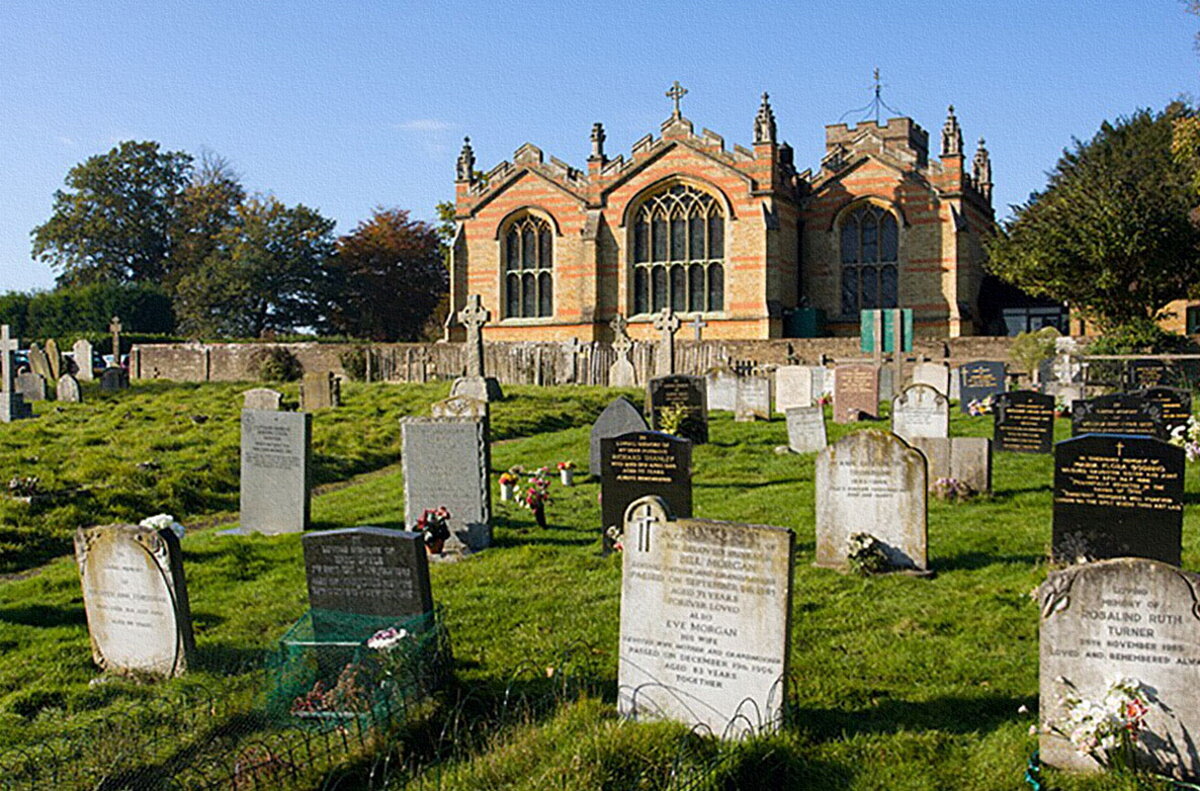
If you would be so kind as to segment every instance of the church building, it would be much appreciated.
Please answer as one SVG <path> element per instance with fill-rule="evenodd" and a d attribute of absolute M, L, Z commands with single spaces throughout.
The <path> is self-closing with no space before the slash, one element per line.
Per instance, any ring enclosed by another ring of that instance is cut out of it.
<path fill-rule="evenodd" d="M 468 294 L 479 294 L 493 317 L 483 333 L 488 341 L 609 340 L 612 317 L 624 315 L 632 338 L 653 337 L 653 314 L 669 304 L 684 321 L 702 319 L 705 338 L 746 339 L 857 334 L 863 308 L 911 308 L 918 337 L 956 337 L 985 331 L 978 300 L 984 275 L 982 239 L 993 226 L 991 163 L 982 138 L 969 165 L 952 106 L 942 128 L 939 158 L 930 159 L 928 133 L 908 117 L 826 126 L 825 156 L 816 170 L 797 171 L 791 146 L 778 140 L 775 114 L 765 93 L 753 121 L 753 146 L 732 145 L 707 128 L 698 133 L 679 108 L 684 91 L 677 82 L 668 94 L 676 106 L 657 137 L 650 133 L 634 143 L 628 155 L 608 156 L 603 125 L 594 124 L 586 170 L 575 168 L 526 142 L 512 157 L 481 176 L 468 138 L 457 162 L 456 199 L 457 234 L 453 246 L 451 292 L 455 311 L 465 306 Z"/>

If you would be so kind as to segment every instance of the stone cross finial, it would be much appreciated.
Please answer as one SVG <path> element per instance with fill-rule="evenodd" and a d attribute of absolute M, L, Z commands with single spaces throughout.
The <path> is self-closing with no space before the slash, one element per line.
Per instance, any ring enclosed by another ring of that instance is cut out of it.
<path fill-rule="evenodd" d="M 458 312 L 458 321 L 466 327 L 467 335 L 466 341 L 467 347 L 467 376 L 485 377 L 483 343 L 481 330 L 490 318 L 490 312 L 482 306 L 480 294 L 468 295 L 467 306 Z"/>
<path fill-rule="evenodd" d="M 677 118 L 681 117 L 680 102 L 683 96 L 688 93 L 687 89 L 682 87 L 677 79 L 665 95 L 669 98 L 673 100 L 674 104 L 673 118 Z"/>
<path fill-rule="evenodd" d="M 0 365 L 2 369 L 1 373 L 4 391 L 11 394 L 15 388 L 15 362 L 14 355 L 19 346 L 19 341 L 15 338 L 10 337 L 10 329 L 8 324 L 0 325 Z"/>
<path fill-rule="evenodd" d="M 669 375 L 674 373 L 674 335 L 681 326 L 680 320 L 669 305 L 664 307 L 655 317 L 653 327 L 662 333 L 659 352 L 659 364 L 658 369 L 659 375 Z"/>
<path fill-rule="evenodd" d="M 703 321 L 699 314 L 694 314 L 692 321 L 688 322 L 688 326 L 694 329 L 694 339 L 698 341 L 702 340 L 702 330 L 707 326 L 707 322 Z"/>
<path fill-rule="evenodd" d="M 113 354 L 113 366 L 120 366 L 120 335 L 122 328 L 122 324 L 118 316 L 114 316 L 112 319 L 108 328 L 112 334 Z"/>

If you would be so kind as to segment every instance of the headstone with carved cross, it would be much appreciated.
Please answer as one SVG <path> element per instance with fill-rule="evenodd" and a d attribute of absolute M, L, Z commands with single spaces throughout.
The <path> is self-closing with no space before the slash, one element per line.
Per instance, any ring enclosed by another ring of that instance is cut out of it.
<path fill-rule="evenodd" d="M 122 328 L 122 324 L 118 316 L 114 316 L 112 319 L 108 328 L 112 335 L 112 346 L 113 366 L 120 366 L 120 335 Z"/>
<path fill-rule="evenodd" d="M 120 342 L 120 335 L 122 328 L 122 324 L 119 318 L 114 316 L 108 328 L 112 334 L 112 363 L 101 374 L 101 391 L 114 391 L 129 388 L 129 374 L 121 365 Z"/>
<path fill-rule="evenodd" d="M 22 395 L 16 391 L 16 367 L 14 355 L 20 345 L 18 339 L 11 337 L 9 325 L 0 325 L 0 373 L 3 383 L 3 391 L 0 395 L 0 423 L 33 417 L 31 405 L 24 402 Z"/>
<path fill-rule="evenodd" d="M 613 387 L 636 387 L 636 371 L 629 358 L 629 353 L 634 344 L 627 334 L 627 321 L 622 315 L 618 314 L 613 317 L 610 323 L 614 336 L 612 348 L 618 359 L 609 367 L 608 386 Z"/>
<path fill-rule="evenodd" d="M 455 380 L 451 389 L 451 396 L 469 396 L 487 402 L 500 400 L 504 397 L 497 379 L 486 376 L 482 328 L 490 318 L 490 312 L 482 305 L 480 295 L 474 294 L 468 297 L 467 305 L 457 315 L 458 320 L 466 329 L 466 354 L 467 358 L 465 375 Z"/>
<path fill-rule="evenodd" d="M 656 362 L 656 376 L 670 376 L 675 372 L 674 349 L 674 336 L 682 324 L 670 306 L 664 306 L 654 319 L 654 329 L 659 331 L 661 335 Z"/>

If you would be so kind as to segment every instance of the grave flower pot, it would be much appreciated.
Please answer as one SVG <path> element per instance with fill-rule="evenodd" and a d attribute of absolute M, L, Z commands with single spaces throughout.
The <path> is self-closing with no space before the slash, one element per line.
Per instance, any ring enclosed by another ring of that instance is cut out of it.
<path fill-rule="evenodd" d="M 515 489 L 515 485 L 510 483 L 500 483 L 500 496 L 502 501 L 512 501 Z"/>
<path fill-rule="evenodd" d="M 559 470 L 561 483 L 565 487 L 573 486 L 574 469 L 563 468 Z"/>
<path fill-rule="evenodd" d="M 425 545 L 429 554 L 434 555 L 438 555 L 442 554 L 444 548 L 445 540 L 446 539 L 438 538 L 427 541 Z"/>
<path fill-rule="evenodd" d="M 543 503 L 538 502 L 531 506 L 537 525 L 541 528 L 545 528 L 548 526 L 545 517 L 545 509 Z"/>

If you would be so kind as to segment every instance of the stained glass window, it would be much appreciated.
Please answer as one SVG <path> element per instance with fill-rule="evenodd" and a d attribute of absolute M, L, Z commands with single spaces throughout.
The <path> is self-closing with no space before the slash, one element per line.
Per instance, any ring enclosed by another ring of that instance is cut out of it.
<path fill-rule="evenodd" d="M 898 307 L 898 226 L 894 215 L 879 206 L 869 204 L 853 210 L 843 218 L 840 233 L 840 245 L 842 269 L 842 313 L 848 316 L 857 315 L 860 309 L 893 308 Z"/>
<path fill-rule="evenodd" d="M 725 218 L 717 201 L 712 195 L 687 185 L 677 184 L 651 196 L 638 207 L 633 230 L 633 313 L 642 314 L 659 310 L 668 304 L 677 312 L 700 312 L 723 310 L 723 255 Z"/>
<path fill-rule="evenodd" d="M 505 238 L 504 252 L 505 256 L 504 268 L 509 273 L 505 279 L 505 297 L 504 301 L 506 318 L 553 317 L 552 281 L 553 253 L 553 235 L 549 223 L 543 219 L 532 215 L 525 215 L 510 225 Z M 539 270 L 543 272 L 539 275 L 534 273 Z"/>

